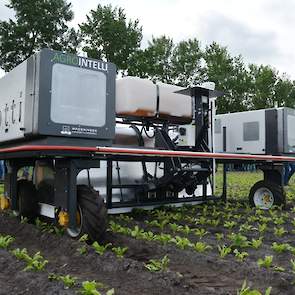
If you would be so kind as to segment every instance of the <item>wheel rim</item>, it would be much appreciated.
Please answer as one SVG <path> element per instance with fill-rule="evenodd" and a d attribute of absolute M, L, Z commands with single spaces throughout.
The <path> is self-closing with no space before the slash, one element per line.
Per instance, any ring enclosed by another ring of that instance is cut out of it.
<path fill-rule="evenodd" d="M 80 206 L 78 206 L 77 217 L 78 220 L 77 221 L 78 225 L 77 225 L 76 229 L 72 229 L 68 227 L 66 230 L 67 234 L 71 237 L 73 238 L 77 238 L 82 232 L 83 222 L 83 216 L 82 211 Z"/>
<path fill-rule="evenodd" d="M 265 209 L 265 210 L 269 209 L 273 206 L 274 202 L 274 197 L 273 193 L 269 189 L 265 187 L 260 187 L 262 188 L 257 189 L 255 193 L 254 194 L 254 202 L 255 206 L 261 209 Z"/>

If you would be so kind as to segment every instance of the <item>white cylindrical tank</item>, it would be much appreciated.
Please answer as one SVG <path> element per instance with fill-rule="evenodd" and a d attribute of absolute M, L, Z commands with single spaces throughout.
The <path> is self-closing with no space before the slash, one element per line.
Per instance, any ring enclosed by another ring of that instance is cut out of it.
<path fill-rule="evenodd" d="M 164 119 L 168 119 L 171 121 L 175 121 L 183 123 L 187 123 L 191 122 L 192 118 L 192 100 L 190 96 L 176 93 L 174 93 L 185 88 L 174 85 L 162 83 L 158 83 L 159 91 L 159 114 L 160 118 Z"/>
<path fill-rule="evenodd" d="M 156 115 L 157 103 L 157 88 L 155 84 L 151 81 L 147 79 L 143 79 L 136 77 L 128 77 L 121 78 L 116 81 L 116 111 L 117 115 L 122 116 L 150 117 L 154 117 Z"/>
<path fill-rule="evenodd" d="M 180 123 L 190 123 L 192 119 L 192 101 L 190 96 L 174 93 L 185 88 L 174 85 L 161 83 L 154 84 L 151 80 L 138 78 L 139 77 L 124 77 L 116 81 L 116 112 L 118 116 L 128 116 L 146 118 L 155 118 Z"/>

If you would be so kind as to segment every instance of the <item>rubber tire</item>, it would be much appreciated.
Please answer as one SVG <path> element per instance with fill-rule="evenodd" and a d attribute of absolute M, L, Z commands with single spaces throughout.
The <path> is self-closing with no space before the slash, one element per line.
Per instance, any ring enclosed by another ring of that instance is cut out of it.
<path fill-rule="evenodd" d="M 254 201 L 254 195 L 257 190 L 263 187 L 267 188 L 268 189 L 272 192 L 274 199 L 274 203 L 273 205 L 279 206 L 283 205 L 283 207 L 285 206 L 286 202 L 286 198 L 285 193 L 283 187 L 275 183 L 273 183 L 262 180 L 263 181 L 259 181 L 253 185 L 250 191 L 249 196 L 249 203 L 251 207 L 256 207 Z"/>
<path fill-rule="evenodd" d="M 82 235 L 87 234 L 90 242 L 97 241 L 101 241 L 104 237 L 105 233 L 107 229 L 107 210 L 103 199 L 98 192 L 91 188 L 85 185 L 77 185 L 77 198 L 78 204 L 82 212 L 82 228 L 80 234 L 74 239 L 79 239 Z"/>
<path fill-rule="evenodd" d="M 33 221 L 38 215 L 39 208 L 36 194 L 36 190 L 35 187 L 31 181 L 25 180 L 19 180 L 17 183 L 17 188 L 18 210 L 18 215 L 26 217 L 30 220 L 28 221 Z"/>

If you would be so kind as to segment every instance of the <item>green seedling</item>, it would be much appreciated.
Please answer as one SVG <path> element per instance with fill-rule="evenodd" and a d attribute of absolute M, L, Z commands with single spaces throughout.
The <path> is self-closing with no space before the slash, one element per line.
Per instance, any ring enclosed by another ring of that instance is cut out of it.
<path fill-rule="evenodd" d="M 139 239 L 141 238 L 143 233 L 144 233 L 144 230 L 139 228 L 137 225 L 131 230 L 131 232 L 130 233 L 132 237 L 137 238 L 135 239 Z"/>
<path fill-rule="evenodd" d="M 28 255 L 26 248 L 25 248 L 21 250 L 18 248 L 14 250 L 11 253 L 15 255 L 17 259 L 25 261 L 27 265 L 24 270 L 24 271 L 31 270 L 35 271 L 39 271 L 43 270 L 48 262 L 48 260 L 45 260 L 41 254 L 39 253 L 41 252 L 36 252 L 32 257 Z"/>
<path fill-rule="evenodd" d="M 96 289 L 101 288 L 105 287 L 104 286 L 104 285 L 95 281 L 84 281 L 83 283 L 82 281 L 82 286 L 80 290 L 79 291 L 80 294 L 85 295 L 101 295 L 103 294 Z M 106 295 L 114 295 L 115 293 L 114 289 L 111 289 L 106 292 Z"/>
<path fill-rule="evenodd" d="M 208 219 L 207 224 L 211 226 L 216 227 L 219 225 L 220 221 L 219 219 L 212 219 L 214 220 L 209 220 Z"/>
<path fill-rule="evenodd" d="M 287 243 L 277 244 L 279 243 L 274 242 L 271 247 L 271 249 L 278 253 L 286 252 L 291 249 L 289 244 Z"/>
<path fill-rule="evenodd" d="M 3 249 L 7 249 L 10 245 L 10 244 L 14 242 L 15 238 L 11 237 L 13 236 L 7 235 L 6 236 L 0 235 L 0 248 Z"/>
<path fill-rule="evenodd" d="M 110 221 L 109 223 L 109 227 L 112 232 L 117 233 L 121 233 L 123 227 L 119 224 L 114 222 L 115 221 Z"/>
<path fill-rule="evenodd" d="M 188 235 L 190 234 L 192 230 L 189 226 L 185 225 L 181 231 L 185 234 Z"/>
<path fill-rule="evenodd" d="M 258 229 L 259 233 L 264 233 L 267 229 L 267 224 L 265 223 L 260 224 L 258 225 Z"/>
<path fill-rule="evenodd" d="M 247 220 L 249 223 L 253 223 L 258 221 L 260 218 L 259 217 L 255 215 L 252 215 L 248 217 Z"/>
<path fill-rule="evenodd" d="M 85 234 L 81 236 L 78 241 L 84 243 L 82 242 L 87 242 L 89 239 L 88 234 Z"/>
<path fill-rule="evenodd" d="M 201 229 L 198 228 L 194 230 L 194 234 L 200 238 L 200 239 L 204 237 L 204 236 L 208 234 L 208 231 L 204 230 L 206 229 L 200 228 Z"/>
<path fill-rule="evenodd" d="M 273 270 L 279 272 L 284 272 L 285 270 L 285 268 L 279 266 L 275 266 L 274 265 Z"/>
<path fill-rule="evenodd" d="M 224 227 L 230 229 L 231 229 L 235 226 L 236 226 L 237 223 L 234 221 L 227 221 L 224 223 Z"/>
<path fill-rule="evenodd" d="M 159 272 L 166 271 L 168 267 L 169 261 L 170 261 L 167 255 L 166 255 L 160 260 L 152 259 L 144 266 L 151 272 Z"/>
<path fill-rule="evenodd" d="M 275 227 L 274 229 L 274 233 L 277 237 L 281 237 L 285 234 L 288 232 L 283 228 L 285 227 L 278 227 L 280 228 Z"/>
<path fill-rule="evenodd" d="M 219 241 L 223 239 L 224 239 L 224 234 L 222 233 L 216 233 L 215 235 L 217 240 Z"/>
<path fill-rule="evenodd" d="M 12 252 L 13 255 L 16 256 L 17 259 L 20 260 L 25 260 L 29 259 L 29 254 L 28 256 L 27 249 L 25 248 L 21 249 L 17 248 L 18 249 L 14 249 Z"/>
<path fill-rule="evenodd" d="M 133 220 L 133 217 L 127 215 L 121 214 L 120 213 L 119 218 L 120 220 L 125 222 L 129 222 Z"/>
<path fill-rule="evenodd" d="M 51 281 L 59 281 L 63 282 L 64 285 L 66 289 L 73 287 L 76 285 L 77 279 L 76 277 L 73 277 L 69 275 L 61 276 L 63 275 L 58 275 L 51 273 L 48 275 L 48 279 Z"/>
<path fill-rule="evenodd" d="M 179 225 L 175 223 L 170 223 L 169 226 L 173 233 L 174 233 L 178 232 L 182 230 L 183 226 Z"/>
<path fill-rule="evenodd" d="M 76 250 L 80 253 L 79 254 L 83 255 L 87 253 L 87 250 L 86 245 L 84 245 L 80 247 Z"/>
<path fill-rule="evenodd" d="M 218 247 L 219 254 L 221 258 L 225 258 L 228 254 L 230 254 L 232 250 L 231 248 L 226 246 L 227 245 L 223 245 L 222 248 L 219 244 Z"/>
<path fill-rule="evenodd" d="M 129 247 L 113 247 L 112 250 L 116 255 L 118 258 L 123 258 L 125 253 L 127 252 L 128 248 Z"/>
<path fill-rule="evenodd" d="M 243 262 L 249 254 L 246 252 L 239 252 L 236 248 L 233 252 L 238 261 Z"/>
<path fill-rule="evenodd" d="M 22 224 L 27 224 L 28 222 L 28 218 L 23 216 L 21 216 L 20 219 L 21 219 L 20 222 Z"/>
<path fill-rule="evenodd" d="M 196 225 L 200 224 L 201 225 L 205 225 L 207 223 L 207 219 L 203 216 L 201 216 L 198 220 L 197 218 Z"/>
<path fill-rule="evenodd" d="M 181 213 L 175 213 L 171 216 L 171 220 L 178 221 L 179 221 L 183 218 Z"/>
<path fill-rule="evenodd" d="M 51 224 L 45 223 L 47 222 L 43 222 L 38 218 L 35 219 L 35 224 L 36 226 L 41 232 L 54 233 L 60 236 L 62 236 L 64 233 L 64 228 L 60 228 L 55 226 Z"/>
<path fill-rule="evenodd" d="M 272 268 L 273 256 L 265 256 L 265 258 L 264 259 L 260 258 L 258 259 L 257 263 L 260 268 L 263 267 L 267 269 L 269 269 L 271 266 Z"/>
<path fill-rule="evenodd" d="M 273 220 L 274 224 L 279 225 L 281 225 L 285 223 L 285 221 L 283 217 L 278 217 Z"/>
<path fill-rule="evenodd" d="M 239 229 L 240 233 L 241 232 L 251 231 L 253 228 L 253 226 L 246 223 L 244 224 L 242 224 Z"/>
<path fill-rule="evenodd" d="M 162 233 L 158 235 L 154 235 L 154 239 L 155 241 L 159 241 L 161 244 L 166 245 L 168 243 L 173 242 L 172 236 L 170 234 L 166 234 Z"/>
<path fill-rule="evenodd" d="M 150 226 L 152 226 L 160 228 L 162 231 L 169 222 L 170 221 L 165 219 L 159 222 L 158 220 L 146 221 L 144 222 Z"/>
<path fill-rule="evenodd" d="M 272 221 L 272 218 L 270 217 L 263 216 L 261 217 L 260 218 L 260 222 L 262 223 L 266 223 L 266 224 Z"/>
<path fill-rule="evenodd" d="M 240 220 L 242 216 L 239 214 L 234 214 L 233 217 L 234 218 L 238 220 Z"/>
<path fill-rule="evenodd" d="M 277 218 L 277 212 L 273 210 L 270 210 L 268 211 L 270 216 L 271 216 L 273 220 Z M 275 209 L 274 205 L 273 208 Z"/>
<path fill-rule="evenodd" d="M 264 211 L 261 209 L 258 208 L 254 211 L 256 211 L 256 215 L 259 216 L 263 216 L 264 215 Z M 269 211 L 271 211 L 270 209 Z"/>
<path fill-rule="evenodd" d="M 247 284 L 246 280 L 245 280 L 242 285 L 241 290 L 237 291 L 237 295 L 263 295 L 260 291 L 256 290 L 250 289 L 251 288 L 247 286 Z M 264 294 L 265 295 L 270 295 L 271 293 L 272 287 L 268 287 Z"/>
<path fill-rule="evenodd" d="M 48 260 L 45 260 L 41 254 L 39 253 L 41 252 L 36 252 L 33 256 L 28 262 L 27 260 L 27 265 L 24 271 L 28 270 L 39 271 L 43 270 L 48 262 Z"/>
<path fill-rule="evenodd" d="M 179 236 L 176 236 L 176 237 L 172 239 L 172 242 L 176 244 L 177 247 L 183 250 L 188 247 L 192 247 L 192 243 L 186 238 L 183 238 Z"/>
<path fill-rule="evenodd" d="M 247 237 L 242 235 L 243 234 L 237 233 L 231 233 L 228 237 L 231 241 L 232 242 L 231 247 L 233 247 L 244 248 L 249 246 L 249 240 L 248 242 Z"/>
<path fill-rule="evenodd" d="M 204 252 L 210 249 L 211 249 L 213 248 L 209 245 L 203 242 L 198 242 L 194 244 L 193 243 L 193 247 L 195 251 L 200 252 L 198 253 Z"/>
<path fill-rule="evenodd" d="M 290 261 L 291 263 L 292 271 L 295 275 L 295 259 L 291 259 Z"/>
<path fill-rule="evenodd" d="M 253 248 L 256 249 L 260 248 L 262 244 L 263 238 L 263 237 L 258 238 L 260 239 L 253 239 L 253 237 L 249 245 Z"/>
<path fill-rule="evenodd" d="M 154 239 L 155 236 L 153 232 L 149 231 L 145 232 L 143 232 L 142 235 L 142 239 L 149 241 L 155 240 Z"/>
<path fill-rule="evenodd" d="M 105 244 L 107 245 L 100 245 L 96 240 L 92 245 L 96 253 L 100 255 L 103 255 L 107 249 L 108 248 L 113 244 L 109 243 Z"/>

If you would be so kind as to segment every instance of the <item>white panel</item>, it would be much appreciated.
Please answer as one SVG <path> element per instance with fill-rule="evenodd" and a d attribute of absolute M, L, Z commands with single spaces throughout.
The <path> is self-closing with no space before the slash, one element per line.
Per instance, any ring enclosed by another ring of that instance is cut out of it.
<path fill-rule="evenodd" d="M 51 108 L 51 120 L 57 123 L 100 127 L 105 125 L 106 115 L 106 76 L 103 72 L 96 71 L 60 64 L 54 64 L 52 72 L 52 85 Z"/>
<path fill-rule="evenodd" d="M 221 119 L 221 133 L 215 133 L 215 152 L 223 152 L 223 127 L 226 127 L 226 152 L 235 153 L 265 154 L 265 110 L 256 110 L 258 111 L 253 111 L 232 113 L 228 114 L 216 115 L 216 119 Z M 259 122 L 259 140 L 244 141 L 243 132 L 243 125 L 248 122 Z"/>
<path fill-rule="evenodd" d="M 1 142 L 22 138 L 24 137 L 24 112 L 25 106 L 26 84 L 27 62 L 25 61 L 11 71 L 0 79 L 0 138 Z"/>

